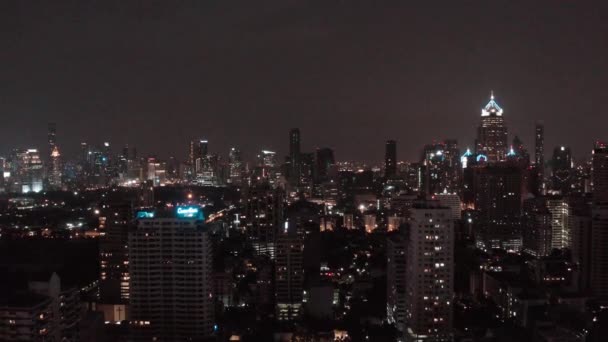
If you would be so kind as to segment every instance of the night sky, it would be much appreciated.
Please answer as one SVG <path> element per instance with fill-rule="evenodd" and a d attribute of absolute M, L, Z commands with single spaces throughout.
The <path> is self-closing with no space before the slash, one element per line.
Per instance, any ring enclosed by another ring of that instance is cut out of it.
<path fill-rule="evenodd" d="M 249 158 L 262 147 L 287 154 L 289 127 L 301 128 L 303 151 L 326 146 L 334 148 L 338 160 L 382 160 L 385 139 L 397 139 L 399 159 L 418 159 L 423 144 L 446 138 L 458 138 L 461 148 L 473 143 L 481 110 L 493 88 L 498 103 L 503 107 L 510 135 L 518 134 L 533 152 L 533 125 L 537 119 L 545 122 L 547 159 L 556 144 L 570 145 L 578 159 L 589 153 L 594 139 L 608 139 L 608 88 L 608 6 L 606 1 L 420 1 L 416 6 L 407 1 L 356 0 L 168 1 L 0 1 L 0 153 L 5 153 L 14 147 L 45 147 L 47 122 L 57 122 L 59 147 L 69 156 L 74 156 L 81 141 L 94 142 L 110 141 L 116 150 L 125 143 L 135 145 L 142 154 L 153 153 L 185 159 L 189 139 L 200 136 L 210 140 L 210 152 L 226 155 L 230 146 L 239 146 Z"/>

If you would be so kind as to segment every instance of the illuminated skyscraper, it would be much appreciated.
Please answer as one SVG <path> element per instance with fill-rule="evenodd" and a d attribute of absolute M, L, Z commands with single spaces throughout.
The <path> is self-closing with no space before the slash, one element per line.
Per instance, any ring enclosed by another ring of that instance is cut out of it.
<path fill-rule="evenodd" d="M 242 181 L 244 168 L 241 152 L 239 149 L 232 147 L 229 153 L 229 182 L 232 184 L 240 185 Z"/>
<path fill-rule="evenodd" d="M 189 162 L 195 174 L 201 173 L 203 169 L 204 160 L 208 153 L 208 141 L 203 139 L 196 140 L 192 140 L 190 143 L 189 154 Z"/>
<path fill-rule="evenodd" d="M 558 191 L 563 195 L 568 195 L 572 189 L 571 187 L 573 178 L 573 169 L 571 151 L 569 147 L 559 146 L 554 149 L 553 156 L 551 162 L 552 173 L 551 175 L 552 189 Z"/>
<path fill-rule="evenodd" d="M 275 288 L 276 312 L 276 316 L 279 321 L 289 321 L 298 319 L 301 313 L 303 298 L 304 266 L 305 226 L 307 219 L 296 210 L 289 215 L 277 232 L 276 243 Z"/>
<path fill-rule="evenodd" d="M 503 115 L 503 109 L 495 102 L 493 92 L 490 99 L 490 100 L 486 106 L 481 110 L 481 123 L 478 129 L 478 134 L 476 142 L 476 153 L 487 156 L 487 161 L 491 163 L 504 160 L 506 156 L 508 148 L 508 134 Z"/>
<path fill-rule="evenodd" d="M 608 144 L 597 142 L 593 151 L 592 168 L 593 197 L 592 216 L 591 273 L 591 289 L 594 295 L 604 304 L 608 304 Z"/>
<path fill-rule="evenodd" d="M 431 144 L 425 145 L 421 162 L 423 167 L 422 183 L 425 193 L 431 195 L 445 192 L 452 193 L 458 192 L 460 188 L 461 163 L 456 140 L 449 139 L 444 142 L 438 142 Z"/>
<path fill-rule="evenodd" d="M 397 328 L 401 334 L 405 333 L 406 309 L 406 284 L 408 277 L 406 271 L 406 254 L 407 240 L 403 232 L 395 232 L 387 237 L 387 320 Z"/>
<path fill-rule="evenodd" d="M 452 215 L 450 209 L 441 207 L 437 201 L 422 201 L 414 204 L 412 208 L 406 250 L 406 309 L 406 341 L 452 341 L 453 297 L 454 293 L 453 286 L 454 269 L 453 256 L 454 234 Z"/>
<path fill-rule="evenodd" d="M 548 197 L 546 200 L 546 206 L 551 215 L 551 227 L 552 231 L 551 236 L 551 247 L 554 249 L 567 249 L 571 248 L 571 232 L 568 225 L 569 206 L 567 200 L 562 197 Z"/>
<path fill-rule="evenodd" d="M 544 189 L 544 134 L 544 128 L 543 123 L 537 122 L 535 126 L 535 165 L 537 173 L 538 188 L 537 190 L 538 194 L 542 194 Z"/>
<path fill-rule="evenodd" d="M 49 178 L 49 183 L 52 188 L 59 189 L 62 187 L 62 174 L 60 154 L 57 145 L 54 145 L 51 155 Z"/>
<path fill-rule="evenodd" d="M 551 214 L 547 208 L 546 201 L 542 198 L 532 198 L 524 201 L 523 220 L 523 251 L 536 257 L 542 257 L 550 255 L 552 248 L 552 235 Z"/>
<path fill-rule="evenodd" d="M 43 165 L 38 149 L 17 149 L 12 151 L 10 161 L 11 183 L 12 191 L 26 193 L 31 191 L 34 192 L 40 192 L 43 188 Z"/>
<path fill-rule="evenodd" d="M 128 233 L 134 217 L 131 203 L 125 201 L 120 203 L 111 203 L 101 212 L 100 219 L 100 230 L 103 230 L 104 235 L 99 239 L 100 265 L 99 298 L 101 307 L 106 321 L 121 321 L 127 319 L 125 310 L 130 294 L 129 287 L 130 279 L 129 275 L 128 240 Z"/>
<path fill-rule="evenodd" d="M 495 164 L 491 165 L 482 165 L 470 166 L 465 169 L 465 175 L 467 191 L 465 193 L 465 200 L 468 204 L 471 194 L 475 209 L 479 211 L 483 225 L 483 229 L 477 232 L 479 246 L 483 242 L 486 248 L 501 248 L 518 250 L 521 246 L 521 235 L 519 231 L 519 224 L 521 216 L 523 171 L 519 166 L 513 165 Z"/>
<path fill-rule="evenodd" d="M 300 132 L 298 128 L 290 129 L 290 140 L 289 159 L 291 168 L 290 173 L 290 177 L 292 184 L 296 184 L 296 185 L 300 182 L 301 150 Z"/>
<path fill-rule="evenodd" d="M 276 153 L 277 152 L 266 150 L 262 150 L 260 155 L 258 155 L 258 159 L 259 163 L 260 166 L 266 168 L 273 168 L 277 166 Z"/>
<path fill-rule="evenodd" d="M 396 140 L 389 140 L 386 142 L 385 153 L 385 177 L 388 178 L 396 176 L 397 154 Z"/>
<path fill-rule="evenodd" d="M 267 184 L 262 183 L 249 188 L 246 196 L 245 215 L 241 218 L 246 228 L 248 235 L 257 254 L 262 255 L 267 255 L 274 259 L 275 256 L 275 243 L 276 233 L 283 221 L 284 217 L 284 209 L 285 201 L 283 193 L 280 189 L 273 189 Z"/>

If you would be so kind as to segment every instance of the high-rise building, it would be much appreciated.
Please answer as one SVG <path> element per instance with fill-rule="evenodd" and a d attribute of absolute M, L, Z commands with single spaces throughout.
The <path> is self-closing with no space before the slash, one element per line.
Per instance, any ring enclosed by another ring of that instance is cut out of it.
<path fill-rule="evenodd" d="M 49 175 L 48 179 L 51 187 L 55 189 L 60 189 L 62 186 L 62 172 L 60 154 L 57 145 L 54 145 L 51 155 Z"/>
<path fill-rule="evenodd" d="M 406 271 L 407 276 L 406 285 L 406 341 L 452 341 L 453 299 L 454 292 L 453 287 L 454 266 L 453 261 L 454 227 L 450 209 L 441 207 L 437 201 L 421 201 L 414 204 L 412 208 L 406 250 Z"/>
<path fill-rule="evenodd" d="M 396 175 L 397 167 L 397 148 L 395 140 L 387 140 L 385 150 L 385 177 L 388 178 L 394 177 Z"/>
<path fill-rule="evenodd" d="M 203 139 L 196 140 L 192 140 L 190 143 L 189 152 L 189 162 L 195 174 L 201 173 L 203 169 L 204 160 L 208 153 L 208 141 Z"/>
<path fill-rule="evenodd" d="M 301 217 L 295 215 L 287 218 L 282 227 L 278 229 L 276 240 L 275 288 L 276 316 L 279 321 L 290 321 L 299 318 L 301 313 L 303 298 L 304 264 L 304 239 L 305 231 L 304 227 L 305 222 L 302 222 Z"/>
<path fill-rule="evenodd" d="M 538 186 L 537 193 L 541 195 L 544 191 L 544 136 L 544 125 L 538 121 L 535 126 L 535 166 L 537 174 Z"/>
<path fill-rule="evenodd" d="M 290 173 L 290 178 L 293 184 L 297 185 L 300 181 L 301 155 L 301 148 L 300 131 L 297 127 L 290 130 L 290 136 L 289 159 L 291 168 Z"/>
<path fill-rule="evenodd" d="M 592 164 L 592 184 L 593 188 L 592 195 L 593 200 L 592 215 L 591 276 L 591 289 L 595 297 L 603 304 L 608 303 L 608 144 L 597 142 L 593 151 Z"/>
<path fill-rule="evenodd" d="M 404 232 L 395 232 L 387 237 L 387 319 L 390 324 L 394 324 L 401 334 L 405 334 L 406 310 L 406 282 L 407 278 L 406 267 L 406 237 Z"/>
<path fill-rule="evenodd" d="M 99 227 L 103 232 L 103 236 L 99 239 L 100 261 L 100 270 L 99 291 L 100 305 L 108 305 L 111 310 L 103 310 L 106 321 L 121 321 L 127 319 L 125 305 L 128 301 L 129 297 L 129 280 L 128 233 L 132 223 L 134 216 L 131 203 L 125 202 L 121 203 L 112 203 L 102 210 L 100 214 L 100 220 L 104 224 Z M 144 217 L 153 215 L 151 211 L 143 211 L 138 211 L 137 216 Z"/>
<path fill-rule="evenodd" d="M 523 250 L 527 253 L 536 257 L 542 257 L 550 255 L 552 248 L 552 235 L 551 214 L 547 208 L 546 201 L 542 198 L 533 198 L 524 201 L 523 220 Z"/>
<path fill-rule="evenodd" d="M 177 206 L 174 210 L 166 211 L 158 210 L 136 220 L 136 229 L 129 233 L 130 312 L 131 320 L 136 323 L 132 326 L 135 339 L 171 341 L 186 340 L 199 340 L 212 335 L 214 328 L 212 261 L 211 242 L 205 225 L 201 208 L 194 206 Z"/>
<path fill-rule="evenodd" d="M 457 194 L 453 193 L 444 192 L 444 193 L 437 194 L 433 197 L 438 200 L 441 206 L 445 207 L 450 208 L 453 221 L 454 220 L 460 220 L 462 215 L 461 214 L 462 207 L 460 198 Z"/>
<path fill-rule="evenodd" d="M 589 200 L 586 196 L 578 196 L 576 197 L 571 197 L 569 203 L 568 228 L 571 233 L 572 239 L 571 247 L 572 261 L 578 271 L 578 276 L 577 283 L 579 291 L 584 293 L 588 293 L 590 289 L 591 271 L 592 241 L 592 221 L 591 208 Z"/>
<path fill-rule="evenodd" d="M 476 153 L 479 155 L 485 155 L 489 163 L 505 160 L 508 148 L 508 133 L 503 114 L 503 109 L 495 102 L 493 92 L 490 99 L 486 106 L 481 110 L 481 123 L 478 129 L 478 133 L 476 143 Z"/>
<path fill-rule="evenodd" d="M 11 185 L 12 191 L 25 193 L 30 192 L 39 192 L 43 190 L 43 165 L 38 149 L 17 149 L 12 151 L 10 159 Z"/>
<path fill-rule="evenodd" d="M 554 149 L 551 163 L 552 173 L 551 175 L 552 189 L 559 192 L 563 195 L 567 195 L 572 191 L 573 169 L 571 151 L 569 147 L 559 146 Z"/>
<path fill-rule="evenodd" d="M 274 259 L 276 248 L 276 236 L 277 232 L 284 220 L 285 199 L 283 192 L 279 189 L 273 189 L 267 184 L 256 184 L 248 189 L 245 206 L 245 214 L 240 219 L 244 225 L 253 246 L 257 254 L 262 255 L 267 255 Z"/>
<path fill-rule="evenodd" d="M 146 180 L 151 181 L 154 186 L 160 186 L 166 184 L 166 163 L 163 162 L 153 157 L 148 157 L 146 165 Z"/>
<path fill-rule="evenodd" d="M 328 148 L 321 148 L 316 150 L 316 155 L 315 182 L 320 182 L 325 180 L 329 177 L 330 173 L 330 168 L 335 164 L 334 153 L 332 149 Z"/>
<path fill-rule="evenodd" d="M 478 210 L 480 214 L 480 219 L 483 224 L 483 230 L 477 232 L 478 243 L 483 242 L 489 248 L 518 249 L 517 245 L 521 243 L 521 235 L 519 229 L 522 205 L 522 185 L 523 173 L 521 167 L 514 165 L 493 164 L 495 165 L 480 165 L 465 168 L 466 189 L 465 200 L 472 200 L 474 209 Z"/>
<path fill-rule="evenodd" d="M 551 247 L 554 249 L 570 249 L 571 245 L 571 233 L 568 224 L 568 218 L 569 210 L 568 201 L 562 197 L 548 197 L 546 200 L 546 205 L 551 217 L 551 226 L 552 232 L 551 236 L 552 240 Z"/>
<path fill-rule="evenodd" d="M 240 150 L 232 146 L 229 153 L 229 180 L 231 184 L 240 185 L 243 179 L 243 175 L 244 167 L 243 162 L 242 155 Z"/>
<path fill-rule="evenodd" d="M 460 178 L 461 173 L 459 152 L 456 140 L 450 139 L 443 142 L 439 142 L 425 145 L 421 161 L 423 173 L 421 180 L 424 191 L 427 195 L 432 195 L 445 192 L 452 193 L 457 193 L 460 189 Z"/>

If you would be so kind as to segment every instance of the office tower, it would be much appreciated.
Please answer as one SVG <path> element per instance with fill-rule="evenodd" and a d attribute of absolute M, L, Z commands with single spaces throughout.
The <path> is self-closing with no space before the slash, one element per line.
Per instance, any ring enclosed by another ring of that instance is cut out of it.
<path fill-rule="evenodd" d="M 302 153 L 300 156 L 300 174 L 299 189 L 307 196 L 311 196 L 313 185 L 314 178 L 315 160 L 315 153 Z"/>
<path fill-rule="evenodd" d="M 50 186 L 55 189 L 60 189 L 62 186 L 62 172 L 60 154 L 57 145 L 54 145 L 52 150 L 50 163 L 49 178 L 48 176 Z"/>
<path fill-rule="evenodd" d="M 507 138 L 508 140 L 508 134 L 503 115 L 503 109 L 495 102 L 493 92 L 490 99 L 490 100 L 486 106 L 481 110 L 481 123 L 478 129 L 478 133 L 476 143 L 476 154 L 487 156 L 487 161 L 491 163 L 504 160 L 508 149 Z"/>
<path fill-rule="evenodd" d="M 25 193 L 30 192 L 39 192 L 43 190 L 43 164 L 37 149 L 17 149 L 12 151 L 10 158 L 11 169 L 10 170 L 13 180 L 11 183 L 12 191 Z"/>
<path fill-rule="evenodd" d="M 129 299 L 129 278 L 128 233 L 134 217 L 131 203 L 126 202 L 108 204 L 101 212 L 100 218 L 104 223 L 102 230 L 103 236 L 99 239 L 100 262 L 99 301 L 98 307 L 104 314 L 104 321 L 122 321 L 126 319 L 126 305 Z M 144 217 L 151 216 L 152 211 L 137 211 L 137 216 Z"/>
<path fill-rule="evenodd" d="M 559 197 L 546 197 L 546 206 L 551 216 L 552 241 L 551 246 L 554 249 L 569 249 L 571 246 L 571 233 L 568 224 L 568 219 L 569 207 L 566 199 L 558 196 Z"/>
<path fill-rule="evenodd" d="M 385 148 L 385 177 L 388 178 L 394 177 L 396 175 L 397 167 L 396 169 L 397 161 L 397 149 L 395 140 L 387 140 Z"/>
<path fill-rule="evenodd" d="M 212 256 L 211 245 L 201 208 L 194 206 L 178 206 L 172 209 L 158 210 L 146 217 L 136 218 L 136 228 L 129 233 L 130 313 L 133 331 L 135 339 L 170 341 L 187 340 L 199 340 L 212 335 L 214 327 L 214 313 L 212 289 Z"/>
<path fill-rule="evenodd" d="M 259 153 L 258 158 L 258 164 L 262 167 L 266 169 L 271 169 L 277 167 L 276 152 L 268 150 L 262 150 L 260 155 Z"/>
<path fill-rule="evenodd" d="M 551 175 L 552 189 L 559 192 L 563 195 L 568 195 L 571 191 L 573 176 L 573 169 L 571 151 L 569 147 L 559 146 L 554 149 L 551 164 L 552 171 Z"/>
<path fill-rule="evenodd" d="M 277 161 L 276 152 L 268 150 L 262 150 L 260 154 L 257 155 L 257 165 L 253 171 L 252 175 L 253 177 L 253 182 L 258 183 L 267 183 L 273 186 L 277 186 L 281 178 L 282 174 L 279 166 Z"/>
<path fill-rule="evenodd" d="M 461 203 L 460 198 L 457 194 L 445 192 L 438 194 L 433 197 L 438 200 L 441 206 L 445 207 L 450 208 L 451 212 L 451 216 L 453 220 L 461 220 Z"/>
<path fill-rule="evenodd" d="M 591 178 L 591 160 L 586 160 L 579 163 L 575 166 L 573 170 L 572 187 L 572 194 L 581 195 L 593 192 L 592 191 Z"/>
<path fill-rule="evenodd" d="M 146 180 L 152 181 L 153 186 L 160 186 L 166 184 L 166 163 L 163 162 L 153 157 L 148 157 L 146 165 Z"/>
<path fill-rule="evenodd" d="M 229 154 L 229 180 L 231 184 L 239 185 L 242 183 L 243 177 L 244 166 L 242 158 L 241 150 L 231 147 Z"/>
<path fill-rule="evenodd" d="M 590 289 L 591 273 L 592 241 L 592 223 L 591 206 L 587 197 L 579 196 L 575 197 L 571 197 L 569 203 L 568 228 L 571 233 L 572 239 L 571 247 L 572 261 L 578 271 L 578 276 L 577 283 L 579 291 L 584 293 L 588 293 Z"/>
<path fill-rule="evenodd" d="M 394 324 L 401 334 L 405 333 L 406 309 L 406 241 L 404 232 L 397 232 L 387 237 L 387 319 L 390 324 Z"/>
<path fill-rule="evenodd" d="M 202 172 L 204 162 L 204 158 L 208 155 L 208 141 L 203 139 L 196 140 L 192 140 L 190 143 L 189 152 L 189 162 L 195 174 Z"/>
<path fill-rule="evenodd" d="M 316 150 L 316 154 L 315 182 L 317 183 L 328 179 L 330 175 L 330 168 L 335 164 L 334 153 L 332 149 L 328 148 L 321 148 Z"/>
<path fill-rule="evenodd" d="M 290 138 L 289 159 L 291 168 L 290 173 L 290 177 L 292 184 L 297 185 L 300 180 L 300 163 L 301 149 L 300 132 L 298 128 L 294 128 L 290 130 Z"/>
<path fill-rule="evenodd" d="M 129 174 L 129 170 L 130 170 L 137 160 L 137 152 L 135 147 L 126 144 L 123 148 L 119 157 L 118 164 L 118 171 L 120 175 L 123 179 L 129 180 L 138 177 L 132 177 L 134 176 Z"/>
<path fill-rule="evenodd" d="M 452 341 L 453 283 L 454 270 L 453 257 L 454 233 L 450 209 L 441 207 L 437 201 L 426 200 L 415 203 L 412 208 L 406 250 L 406 311 L 406 341 Z"/>
<path fill-rule="evenodd" d="M 253 246 L 258 255 L 267 255 L 274 259 L 275 255 L 276 232 L 284 221 L 284 213 L 285 203 L 284 192 L 280 189 L 275 189 L 266 184 L 262 183 L 250 187 L 246 195 L 245 214 L 240 219 L 244 225 Z"/>
<path fill-rule="evenodd" d="M 301 313 L 303 297 L 304 265 L 304 239 L 305 231 L 303 226 L 305 223 L 299 215 L 294 215 L 287 218 L 282 226 L 277 230 L 276 245 L 275 284 L 276 318 L 280 321 L 290 321 L 298 319 Z"/>
<path fill-rule="evenodd" d="M 423 173 L 421 179 L 422 186 L 426 194 L 431 195 L 447 192 L 450 193 L 457 193 L 460 189 L 460 178 L 461 173 L 459 153 L 456 140 L 447 140 L 444 142 L 437 142 L 425 145 L 421 161 Z"/>
<path fill-rule="evenodd" d="M 483 222 L 484 230 L 478 231 L 478 242 L 483 242 L 487 248 L 500 248 L 518 250 L 517 246 L 521 241 L 521 235 L 518 229 L 522 206 L 522 170 L 519 166 L 496 164 L 492 165 L 480 165 L 465 168 L 465 177 L 467 190 L 465 194 L 465 200 L 472 200 L 473 208 L 480 212 L 479 219 Z"/>
<path fill-rule="evenodd" d="M 537 174 L 538 186 L 537 193 L 542 195 L 544 188 L 544 133 L 544 125 L 538 121 L 535 126 L 535 165 Z"/>
<path fill-rule="evenodd" d="M 88 174 L 90 167 L 89 158 L 90 158 L 89 154 L 90 152 L 88 144 L 85 142 L 81 142 L 80 147 L 80 152 L 79 161 L 78 161 L 84 175 Z"/>
<path fill-rule="evenodd" d="M 543 198 L 534 198 L 524 201 L 522 222 L 523 228 L 523 250 L 527 253 L 536 257 L 542 257 L 550 255 L 552 248 L 552 227 L 551 214 L 547 207 L 546 202 Z"/>
<path fill-rule="evenodd" d="M 608 145 L 600 142 L 596 142 L 593 152 L 592 161 L 592 184 L 593 188 L 592 195 L 593 200 L 592 213 L 591 277 L 591 289 L 595 297 L 603 304 L 608 303 Z"/>

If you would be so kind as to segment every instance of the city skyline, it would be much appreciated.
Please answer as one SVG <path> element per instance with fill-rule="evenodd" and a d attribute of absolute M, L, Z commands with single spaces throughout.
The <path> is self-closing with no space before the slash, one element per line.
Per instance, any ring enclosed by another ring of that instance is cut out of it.
<path fill-rule="evenodd" d="M 228 159 L 231 151 L 235 149 L 250 152 L 244 156 L 243 161 L 248 162 L 255 162 L 261 151 L 271 151 L 280 155 L 284 151 L 285 158 L 291 158 L 291 141 L 286 149 L 285 141 L 273 148 L 230 145 L 227 151 L 214 150 L 209 148 L 210 141 L 204 136 L 198 136 L 186 141 L 186 149 L 177 149 L 169 155 L 160 155 L 153 151 L 148 152 L 149 148 L 138 146 L 128 142 L 123 145 L 116 145 L 108 140 L 94 141 L 80 141 L 79 146 L 85 143 L 89 146 L 107 147 L 114 148 L 113 152 L 116 156 L 124 149 L 135 149 L 140 157 L 154 157 L 163 159 L 176 158 L 180 161 L 192 163 L 192 145 L 196 140 L 205 145 L 205 155 L 209 154 Z M 64 147 L 61 142 L 57 142 L 57 123 L 49 122 L 45 127 L 47 128 L 46 145 L 52 146 L 48 153 L 61 147 L 61 151 L 74 149 L 73 146 Z M 509 127 L 508 117 L 503 119 L 505 117 L 503 108 L 499 106 L 493 91 L 491 91 L 486 105 L 481 108 L 481 119 L 488 116 L 487 109 L 496 105 L 500 113 L 499 118 Z M 398 152 L 396 162 L 414 162 L 419 161 L 419 155 L 424 149 L 425 144 L 432 143 L 441 143 L 452 139 L 447 136 L 430 141 L 421 142 L 415 156 L 411 158 L 401 158 Z M 386 156 L 384 153 L 380 158 L 376 156 L 372 159 L 350 159 L 338 158 L 337 161 L 354 161 L 367 163 L 371 165 L 379 166 L 386 163 Z M 506 139 L 506 148 L 503 148 L 504 153 L 508 153 L 510 149 L 517 148 L 511 143 L 523 135 L 512 132 L 504 132 Z M 471 139 L 471 143 L 464 144 L 455 139 L 461 152 L 479 149 L 478 137 Z M 590 148 L 588 153 L 580 155 L 571 155 L 572 162 L 586 162 L 590 160 L 594 148 Z M 24 149 L 33 148 L 45 153 L 45 143 L 40 146 L 14 146 L 4 152 L 6 156 L 16 149 Z M 530 142 L 523 141 L 523 148 L 528 151 L 535 149 L 536 137 Z M 325 146 L 317 145 L 308 151 L 312 152 L 328 148 L 334 150 L 331 145 Z M 562 143 L 554 146 L 555 150 L 567 148 L 570 152 L 572 145 Z M 82 151 L 76 151 L 71 155 L 67 155 L 68 159 L 77 160 Z M 538 125 L 545 126 L 544 121 L 534 121 L 534 137 Z M 292 139 L 291 134 L 294 129 L 300 134 L 299 129 L 291 127 L 288 140 Z M 384 142 L 391 141 L 399 147 L 399 140 L 389 139 Z M 597 138 L 591 141 L 591 146 L 597 142 L 605 140 Z M 228 137 L 218 142 L 224 145 Z M 298 135 L 298 146 L 303 143 Z M 544 158 L 547 152 L 542 151 Z"/>
<path fill-rule="evenodd" d="M 183 157 L 190 139 L 205 137 L 214 153 L 226 153 L 232 145 L 241 148 L 247 157 L 264 148 L 276 150 L 280 156 L 287 155 L 284 132 L 296 126 L 302 131 L 302 150 L 328 146 L 334 149 L 339 160 L 383 161 L 382 147 L 388 138 L 398 141 L 398 160 L 414 160 L 427 140 L 457 139 L 461 149 L 472 146 L 479 113 L 492 89 L 504 110 L 511 135 L 518 134 L 529 151 L 534 141 L 534 121 L 545 121 L 547 151 L 560 144 L 571 146 L 575 160 L 589 155 L 594 139 L 605 139 L 601 127 L 602 113 L 594 109 L 601 99 L 605 73 L 601 66 L 606 56 L 604 23 L 594 7 L 583 4 L 560 4 L 540 2 L 518 6 L 514 3 L 482 2 L 476 5 L 412 6 L 387 2 L 366 3 L 273 1 L 261 5 L 180 5 L 158 4 L 141 7 L 133 4 L 92 3 L 31 6 L 26 3 L 5 3 L 1 19 L 7 29 L 0 33 L 8 44 L 0 59 L 0 69 L 4 86 L 0 96 L 0 111 L 5 119 L 0 131 L 0 152 L 6 154 L 11 147 L 44 147 L 47 121 L 58 125 L 58 140 L 64 156 L 75 156 L 79 142 L 112 142 L 113 146 L 136 145 L 142 154 Z M 366 143 L 354 146 L 361 136 Z M 172 132 L 158 139 L 165 129 Z M 129 128 L 128 140 L 122 132 Z"/>

